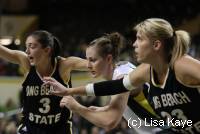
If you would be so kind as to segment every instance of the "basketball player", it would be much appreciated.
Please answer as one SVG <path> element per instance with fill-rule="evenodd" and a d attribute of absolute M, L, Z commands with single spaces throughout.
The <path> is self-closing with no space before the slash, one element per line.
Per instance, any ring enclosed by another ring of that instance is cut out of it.
<path fill-rule="evenodd" d="M 19 64 L 24 70 L 26 75 L 24 81 L 22 85 L 23 89 L 23 122 L 20 126 L 18 132 L 20 134 L 72 134 L 71 126 L 72 128 L 71 119 L 72 114 L 70 110 L 66 108 L 60 108 L 59 104 L 62 97 L 60 97 L 49 94 L 52 89 L 52 86 L 43 86 L 42 78 L 45 76 L 50 76 L 54 78 L 61 83 L 66 87 L 70 87 L 70 74 L 71 70 L 87 69 L 87 61 L 76 57 L 69 57 L 67 58 L 59 57 L 60 48 L 60 44 L 57 38 L 50 33 L 46 31 L 35 31 L 28 36 L 26 40 L 26 53 L 16 50 L 11 50 L 1 45 L 0 46 L 0 57 L 12 63 Z"/>
<path fill-rule="evenodd" d="M 72 110 L 73 112 L 77 113 L 97 126 L 109 130 L 115 128 L 120 121 L 122 116 L 128 121 L 130 117 L 139 118 L 143 119 L 147 114 L 149 119 L 155 117 L 154 113 L 152 109 L 146 100 L 144 96 L 141 98 L 142 94 L 141 92 L 140 99 L 129 96 L 129 92 L 121 94 L 112 96 L 109 104 L 103 107 L 86 107 L 78 103 L 74 98 L 70 96 L 66 96 L 66 97 L 62 99 L 60 104 L 62 107 L 65 106 Z M 92 41 L 86 51 L 86 55 L 88 62 L 88 67 L 91 73 L 94 78 L 101 76 L 107 80 L 112 80 L 119 79 L 126 75 L 133 70 L 135 66 L 129 62 L 124 61 L 122 62 L 118 62 L 119 52 L 120 54 L 120 49 L 123 45 L 123 37 L 118 33 L 113 33 L 103 36 Z M 141 126 L 140 129 L 136 128 L 140 125 L 137 126 L 132 129 L 136 133 L 151 134 L 161 130 L 157 128 L 153 127 L 144 127 L 144 125 Z M 128 108 L 126 105 L 129 97 Z M 136 92 L 133 96 L 137 96 Z"/>
<path fill-rule="evenodd" d="M 120 80 L 110 81 L 93 84 L 90 84 L 85 87 L 79 87 L 67 90 L 57 83 L 57 84 L 53 82 L 50 84 L 54 85 L 55 91 L 52 93 L 59 95 L 59 94 L 66 95 L 72 94 L 105 95 L 116 94 L 132 90 L 133 93 L 137 87 L 146 82 L 150 83 L 150 88 L 148 91 L 148 98 L 152 107 L 157 114 L 160 118 L 159 122 L 159 126 L 165 125 L 169 127 L 173 132 L 178 133 L 186 133 L 193 134 L 200 133 L 200 117 L 199 115 L 200 111 L 197 107 L 200 100 L 199 90 L 200 84 L 200 61 L 197 60 L 188 55 L 187 52 L 190 42 L 190 36 L 186 31 L 180 30 L 175 31 L 169 22 L 163 19 L 157 18 L 151 18 L 143 21 L 137 25 L 136 24 L 135 30 L 137 31 L 136 40 L 134 44 L 137 60 L 138 62 L 143 63 L 139 66 L 127 76 Z"/>

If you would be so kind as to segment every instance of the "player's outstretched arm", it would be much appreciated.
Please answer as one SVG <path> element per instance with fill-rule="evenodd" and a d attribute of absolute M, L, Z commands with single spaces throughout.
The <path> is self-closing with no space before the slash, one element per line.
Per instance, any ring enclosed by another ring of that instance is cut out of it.
<path fill-rule="evenodd" d="M 51 94 L 53 94 L 59 96 L 74 95 L 86 95 L 85 86 L 78 87 L 72 88 L 67 88 L 60 83 L 56 80 L 53 78 L 49 77 L 45 77 L 43 78 L 44 84 L 45 85 L 49 85 L 53 87 L 53 90 L 51 90 Z"/>

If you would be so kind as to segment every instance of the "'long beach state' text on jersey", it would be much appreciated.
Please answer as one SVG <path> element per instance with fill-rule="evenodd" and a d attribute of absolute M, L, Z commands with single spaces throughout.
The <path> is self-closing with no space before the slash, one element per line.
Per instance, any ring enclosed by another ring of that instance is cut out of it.
<path fill-rule="evenodd" d="M 123 114 L 123 117 L 128 121 L 138 120 L 139 117 L 141 121 L 142 120 L 143 123 L 145 119 L 147 122 L 148 123 L 150 119 L 150 118 L 154 119 L 156 118 L 152 111 L 151 111 L 152 109 L 148 102 L 147 101 L 142 91 L 138 96 L 134 98 L 134 97 L 130 95 L 128 101 L 127 106 Z M 117 79 L 118 76 L 122 75 L 126 75 L 128 74 L 136 68 L 134 65 L 129 62 L 119 62 L 116 67 L 113 74 L 113 80 Z M 139 126 L 142 128 L 140 129 L 138 128 L 139 124 L 139 122 L 137 126 L 131 126 L 132 125 L 129 121 L 130 124 L 127 124 L 132 127 L 133 127 L 136 134 L 137 133 L 147 133 L 145 134 L 155 133 L 162 130 L 154 127 L 149 127 L 145 129 L 144 128 L 144 123 L 143 126 Z M 144 84 L 144 91 L 149 89 L 149 84 Z"/>
<path fill-rule="evenodd" d="M 155 79 L 153 70 L 151 67 L 151 80 L 150 85 L 149 96 L 148 96 L 151 102 L 151 104 L 157 114 L 165 121 L 166 125 L 170 127 L 171 126 L 173 131 L 180 133 L 194 134 L 199 133 L 200 133 L 200 110 L 199 106 L 200 98 L 200 94 L 197 88 L 193 87 L 186 86 L 180 83 L 176 78 L 175 73 L 172 69 L 168 69 L 168 72 L 165 81 L 163 85 L 160 85 L 156 84 L 156 79 Z"/>
<path fill-rule="evenodd" d="M 61 124 L 66 124 L 70 119 L 72 115 L 71 111 L 70 111 L 66 108 L 61 108 L 59 105 L 62 98 L 54 95 L 50 95 L 49 93 L 51 89 L 53 88 L 48 85 L 44 86 L 41 78 L 34 66 L 31 66 L 30 70 L 24 82 L 23 83 L 23 96 L 24 102 L 23 106 L 24 122 L 26 125 L 28 129 L 32 126 L 37 127 L 51 128 L 53 126 L 57 126 Z M 52 77 L 62 84 L 66 86 L 67 86 L 61 78 L 60 74 L 59 73 L 59 65 L 57 62 L 55 67 L 51 77 Z"/>

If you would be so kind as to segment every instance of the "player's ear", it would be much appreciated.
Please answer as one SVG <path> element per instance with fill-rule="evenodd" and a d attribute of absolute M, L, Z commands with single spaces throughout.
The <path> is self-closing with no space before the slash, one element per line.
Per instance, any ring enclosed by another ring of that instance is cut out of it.
<path fill-rule="evenodd" d="M 45 49 L 44 47 L 44 52 L 47 53 L 51 53 L 52 49 L 51 47 L 46 47 Z"/>
<path fill-rule="evenodd" d="M 153 46 L 154 50 L 159 50 L 160 49 L 162 44 L 160 40 L 157 40 L 153 41 Z"/>
<path fill-rule="evenodd" d="M 107 62 L 112 64 L 113 62 L 113 56 L 110 54 L 108 54 L 106 58 L 106 60 Z"/>

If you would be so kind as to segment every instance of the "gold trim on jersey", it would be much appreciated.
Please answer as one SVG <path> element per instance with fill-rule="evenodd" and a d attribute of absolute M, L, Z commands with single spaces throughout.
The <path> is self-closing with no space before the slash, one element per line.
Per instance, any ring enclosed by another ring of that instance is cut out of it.
<path fill-rule="evenodd" d="M 55 63 L 53 69 L 53 70 L 49 76 L 49 77 L 53 77 L 52 76 L 55 72 L 57 65 L 57 59 L 55 57 Z M 38 69 L 35 69 L 37 74 L 41 80 L 43 79 L 37 70 Z"/>
<path fill-rule="evenodd" d="M 68 89 L 69 88 L 69 84 L 70 78 L 67 78 L 67 75 L 66 78 L 62 78 L 65 76 L 60 75 L 61 78 L 66 85 Z"/>
<path fill-rule="evenodd" d="M 64 73 L 65 75 L 61 74 L 62 72 L 61 73 L 59 68 L 58 67 L 59 71 L 59 74 L 64 83 L 68 86 L 66 87 L 69 88 L 70 75 L 71 73 L 66 72 Z M 60 60 L 57 61 L 60 62 L 62 60 L 60 59 L 62 58 L 58 57 Z M 67 73 L 69 75 L 66 75 Z M 60 64 L 59 62 L 58 64 Z M 59 65 L 59 67 L 60 67 L 60 66 Z"/>
<path fill-rule="evenodd" d="M 70 114 L 69 119 L 71 119 L 73 114 L 72 115 L 72 111 L 70 109 Z"/>
<path fill-rule="evenodd" d="M 140 94 L 135 97 L 132 97 L 132 99 L 133 99 L 140 105 L 149 112 L 153 115 L 157 117 L 159 116 L 155 113 L 155 112 L 151 106 L 148 102 L 145 96 L 144 95 L 143 91 L 139 93 Z"/>
<path fill-rule="evenodd" d="M 18 128 L 17 129 L 18 133 L 19 131 L 20 129 L 21 131 L 21 127 L 22 128 L 24 124 L 20 124 Z"/>
<path fill-rule="evenodd" d="M 70 134 L 73 134 L 72 127 L 72 121 L 69 121 L 68 119 L 67 123 L 69 124 L 70 130 Z"/>
<path fill-rule="evenodd" d="M 26 80 L 28 75 L 30 71 L 30 70 L 24 74 L 22 79 L 22 83 Z"/>
<path fill-rule="evenodd" d="M 169 70 L 170 70 L 168 67 L 167 73 L 165 77 L 164 83 L 162 85 L 160 84 L 156 84 L 154 80 L 154 76 L 153 69 L 152 66 L 150 71 L 151 75 L 151 81 L 154 86 L 157 87 L 164 89 L 164 88 L 166 84 L 167 79 L 169 75 Z M 200 88 L 200 85 L 189 85 L 185 84 L 179 80 L 176 76 L 176 75 L 175 73 L 175 77 L 178 82 L 183 85 L 187 87 L 194 88 Z"/>
<path fill-rule="evenodd" d="M 68 89 L 69 87 L 70 76 L 71 75 L 67 76 L 64 78 L 63 79 L 61 75 L 61 77 L 63 80 L 63 81 L 67 86 Z"/>
<path fill-rule="evenodd" d="M 150 77 L 151 75 L 151 81 L 154 86 L 157 87 L 164 89 L 164 88 L 166 84 L 167 79 L 169 74 L 169 69 L 168 67 L 167 73 L 164 80 L 163 84 L 156 84 L 154 78 L 153 68 L 151 67 L 150 73 L 151 73 Z"/>

